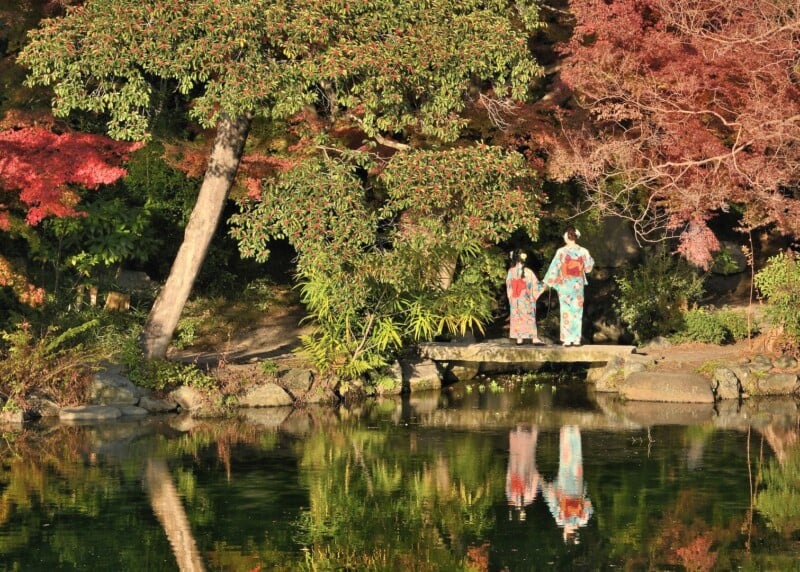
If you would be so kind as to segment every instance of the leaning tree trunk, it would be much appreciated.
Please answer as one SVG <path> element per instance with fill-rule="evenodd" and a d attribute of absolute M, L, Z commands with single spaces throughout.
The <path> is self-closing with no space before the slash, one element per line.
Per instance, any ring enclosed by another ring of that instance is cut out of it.
<path fill-rule="evenodd" d="M 145 356 L 149 358 L 164 358 L 181 314 L 206 255 L 209 245 L 217 226 L 240 162 L 250 125 L 250 116 L 233 117 L 223 116 L 217 127 L 217 134 L 211 151 L 207 168 L 199 194 L 184 233 L 184 237 L 166 282 L 157 297 L 148 317 L 142 341 Z"/>

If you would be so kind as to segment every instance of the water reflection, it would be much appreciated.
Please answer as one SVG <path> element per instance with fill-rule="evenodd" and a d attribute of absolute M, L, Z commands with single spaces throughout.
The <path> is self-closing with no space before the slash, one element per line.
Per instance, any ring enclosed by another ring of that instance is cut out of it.
<path fill-rule="evenodd" d="M 709 412 L 583 398 L 574 402 L 544 386 L 538 390 L 459 393 L 370 402 L 357 408 L 251 412 L 247 419 L 197 421 L 169 418 L 156 422 L 72 427 L 41 427 L 7 435 L 0 448 L 0 569 L 39 570 L 418 570 L 595 570 L 599 569 L 660 570 L 798 569 L 797 544 L 800 533 L 800 428 L 796 402 L 752 402 L 744 408 Z M 680 415 L 697 423 L 669 423 Z"/>
<path fill-rule="evenodd" d="M 562 529 L 564 542 L 578 543 L 577 531 L 588 523 L 593 513 L 592 504 L 588 497 L 583 471 L 583 459 L 580 428 L 571 424 L 560 427 L 559 452 L 559 466 L 556 478 L 551 482 L 542 479 L 536 465 L 536 449 L 539 430 L 536 425 L 528 427 L 520 426 L 509 432 L 509 457 L 506 481 L 506 498 L 513 511 L 509 516 L 512 521 L 515 514 L 520 521 L 525 521 L 527 508 L 534 503 L 540 490 L 557 525 Z"/>
<path fill-rule="evenodd" d="M 538 428 L 534 426 L 530 428 L 519 427 L 509 433 L 509 458 L 506 482 L 506 497 L 510 506 L 517 510 L 519 520 L 526 520 L 526 507 L 536 500 L 540 486 L 540 475 L 536 467 L 536 444 L 538 436 Z"/>
<path fill-rule="evenodd" d="M 201 572 L 205 569 L 192 532 L 191 526 L 165 460 L 152 458 L 147 461 L 144 479 L 144 483 L 149 495 L 153 511 L 161 524 L 172 548 L 179 568 L 181 572 Z"/>
<path fill-rule="evenodd" d="M 551 513 L 559 527 L 563 528 L 563 537 L 565 541 L 577 542 L 577 530 L 587 524 L 592 514 L 592 503 L 587 497 L 583 474 L 583 461 L 580 430 L 577 426 L 567 425 L 560 428 L 560 447 L 558 476 L 555 482 L 544 484 L 543 492 Z"/>

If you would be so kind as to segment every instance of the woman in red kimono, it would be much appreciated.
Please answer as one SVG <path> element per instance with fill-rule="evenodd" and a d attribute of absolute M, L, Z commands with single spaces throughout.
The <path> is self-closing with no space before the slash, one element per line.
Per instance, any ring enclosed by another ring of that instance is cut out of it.
<path fill-rule="evenodd" d="M 536 302 L 543 289 L 541 284 L 533 271 L 527 267 L 527 254 L 523 252 L 518 252 L 515 257 L 515 264 L 507 271 L 506 286 L 510 309 L 510 328 L 509 337 L 516 340 L 516 344 L 522 344 L 524 340 L 530 340 L 533 344 L 538 345 L 543 343 L 538 336 L 536 320 Z"/>

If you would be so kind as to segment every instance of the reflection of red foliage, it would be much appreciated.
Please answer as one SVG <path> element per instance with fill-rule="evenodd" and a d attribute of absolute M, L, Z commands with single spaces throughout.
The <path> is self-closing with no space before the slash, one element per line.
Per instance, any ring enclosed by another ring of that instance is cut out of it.
<path fill-rule="evenodd" d="M 89 188 L 96 188 L 103 184 L 110 184 L 124 175 L 126 171 L 118 165 L 127 158 L 128 153 L 138 148 L 141 144 L 116 141 L 104 136 L 70 132 L 58 134 L 36 126 L 0 132 L 0 183 L 7 190 L 19 191 L 19 200 L 28 207 L 26 222 L 34 226 L 47 216 L 76 216 L 77 195 L 68 188 L 70 184 L 82 185 Z M 0 211 L 0 229 L 7 229 L 9 224 L 7 206 L 3 205 Z"/>
<path fill-rule="evenodd" d="M 686 546 L 678 549 L 676 552 L 686 570 L 691 571 L 704 572 L 712 569 L 716 562 L 718 556 L 716 551 L 709 551 L 712 544 L 712 538 L 708 534 L 703 534 L 696 538 Z"/>
<path fill-rule="evenodd" d="M 482 545 L 477 547 L 475 546 L 469 546 L 467 549 L 467 570 L 484 571 L 489 570 L 489 549 L 490 545 L 487 542 Z"/>

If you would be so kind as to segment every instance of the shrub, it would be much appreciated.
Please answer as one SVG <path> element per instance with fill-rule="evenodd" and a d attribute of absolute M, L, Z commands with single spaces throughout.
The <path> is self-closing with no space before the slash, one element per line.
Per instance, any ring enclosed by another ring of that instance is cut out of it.
<path fill-rule="evenodd" d="M 97 363 L 101 357 L 96 348 L 87 349 L 80 343 L 75 343 L 86 331 L 97 326 L 96 321 L 89 321 L 77 327 L 68 329 L 60 333 L 56 327 L 49 328 L 40 336 L 35 335 L 29 322 L 23 322 L 13 331 L 0 333 L 5 347 L 2 353 L 2 362 L 0 369 L 0 395 L 4 409 L 29 409 L 31 396 L 46 398 L 62 406 L 75 405 L 85 402 L 89 392 L 89 383 L 92 372 L 92 363 Z"/>
<path fill-rule="evenodd" d="M 684 324 L 682 328 L 672 336 L 672 340 L 679 343 L 692 341 L 697 342 L 718 344 L 745 339 L 754 332 L 748 328 L 746 317 L 739 312 L 731 310 L 716 310 L 705 308 L 698 308 L 687 311 L 683 315 Z"/>
<path fill-rule="evenodd" d="M 697 275 L 687 262 L 660 249 L 646 257 L 642 265 L 626 272 L 616 280 L 619 290 L 615 298 L 615 309 L 638 343 L 660 336 L 667 336 L 681 330 L 684 322 L 683 311 L 703 294 L 703 278 Z"/>
<path fill-rule="evenodd" d="M 747 318 L 742 312 L 738 312 L 731 310 L 721 310 L 715 313 L 715 316 L 726 329 L 729 333 L 730 340 L 737 341 L 747 339 L 758 333 L 758 328 L 756 324 L 749 322 Z"/>
<path fill-rule="evenodd" d="M 798 255 L 790 251 L 782 253 L 770 258 L 764 268 L 755 274 L 755 283 L 762 296 L 766 298 L 765 316 L 774 325 L 783 329 L 786 334 L 796 344 L 800 343 L 800 296 L 800 265 L 798 265 Z"/>
<path fill-rule="evenodd" d="M 183 386 L 188 386 L 207 391 L 217 390 L 217 383 L 214 377 L 205 372 L 195 364 L 168 361 L 163 359 L 146 359 L 137 341 L 136 337 L 132 336 L 125 344 L 120 357 L 127 370 L 128 378 L 138 386 L 161 393 L 165 393 L 172 389 Z"/>

